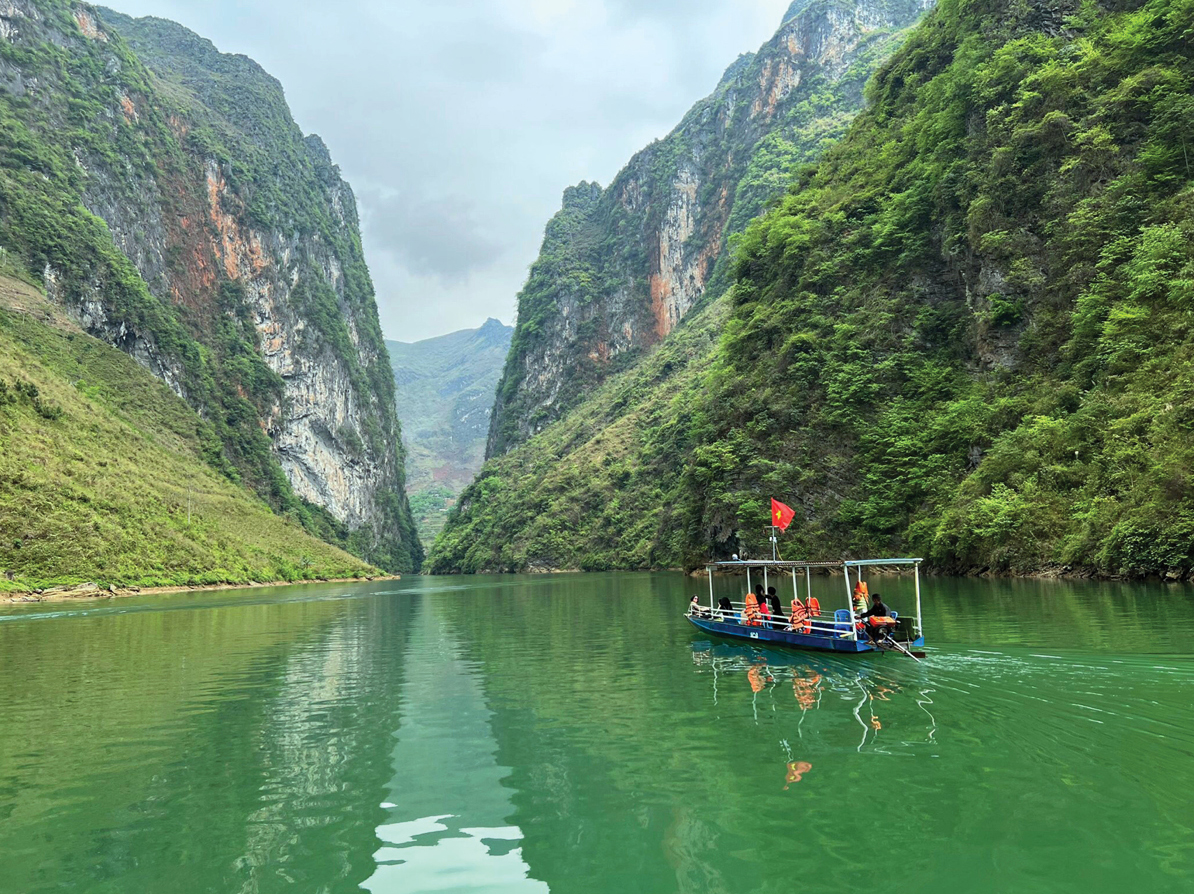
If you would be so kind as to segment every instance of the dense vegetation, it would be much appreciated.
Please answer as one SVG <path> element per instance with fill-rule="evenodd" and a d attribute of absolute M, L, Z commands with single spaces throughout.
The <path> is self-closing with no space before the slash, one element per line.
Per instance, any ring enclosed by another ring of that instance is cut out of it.
<path fill-rule="evenodd" d="M 986 0 L 945 0 L 868 87 L 871 106 L 815 170 L 805 171 L 784 204 L 750 229 L 737 254 L 731 311 L 707 374 L 665 420 L 643 428 L 629 452 L 635 464 L 661 439 L 680 449 L 651 487 L 675 499 L 667 509 L 680 536 L 653 553 L 640 547 L 649 532 L 610 536 L 609 565 L 681 564 L 732 550 L 762 550 L 767 498 L 784 497 L 798 509 L 791 553 L 917 552 L 944 568 L 1025 572 L 1056 566 L 1107 573 L 1187 575 L 1194 571 L 1193 444 L 1194 378 L 1189 360 L 1194 306 L 1194 176 L 1188 154 L 1194 143 L 1194 7 L 1189 0 L 1064 5 Z M 512 512 L 528 504 L 528 490 L 489 503 L 485 474 L 432 556 L 438 567 L 485 567 L 494 559 L 461 550 L 483 521 L 522 540 Z M 582 544 L 567 552 L 537 533 L 521 549 L 547 565 L 571 565 Z M 592 485 L 620 503 L 637 499 L 643 487 L 602 474 Z M 564 452 L 558 465 L 581 473 L 576 454 Z"/>
<path fill-rule="evenodd" d="M 220 447 L 214 428 L 124 353 L 78 331 L 29 286 L 0 277 L 0 572 L 14 571 L 14 580 L 0 575 L 0 590 L 21 590 L 79 582 L 148 586 L 260 582 L 354 576 L 375 573 L 368 565 L 312 537 L 212 469 L 208 457 Z"/>
<path fill-rule="evenodd" d="M 16 30 L 20 39 L 0 41 L 0 191 L 0 245 L 7 260 L 69 306 L 92 302 L 101 309 L 93 331 L 129 350 L 146 354 L 210 423 L 217 437 L 204 456 L 226 479 L 249 486 L 279 513 L 391 570 L 415 568 L 423 560 L 401 484 L 401 457 L 389 370 L 351 199 L 318 138 L 305 139 L 291 118 L 279 85 L 249 59 L 222 56 L 208 43 L 169 21 L 133 19 L 58 0 L 30 0 Z M 349 529 L 296 494 L 274 455 L 266 423 L 286 407 L 285 384 L 264 360 L 242 283 L 221 265 L 211 249 L 224 234 L 215 232 L 206 171 L 213 164 L 221 174 L 245 224 L 322 245 L 343 269 L 339 293 L 328 285 L 319 260 L 295 252 L 293 312 L 303 319 L 306 349 L 346 368 L 365 418 L 355 438 L 399 471 L 389 492 L 378 495 L 384 521 L 376 529 Z M 103 218 L 122 224 L 115 234 Z"/>
<path fill-rule="evenodd" d="M 1194 190 L 1183 144 L 1194 142 L 1191 42 L 1194 4 L 1155 0 L 1121 12 L 1087 2 L 1064 19 L 1039 6 L 950 0 L 921 28 L 870 88 L 874 108 L 781 209 L 749 233 L 738 262 L 734 313 L 711 386 L 727 400 L 715 401 L 688 477 L 703 532 L 749 520 L 766 491 L 798 493 L 804 510 L 803 545 L 923 552 L 940 565 L 1026 571 L 1050 564 L 1076 565 L 1108 572 L 1189 572 L 1193 567 L 1190 327 Z"/>

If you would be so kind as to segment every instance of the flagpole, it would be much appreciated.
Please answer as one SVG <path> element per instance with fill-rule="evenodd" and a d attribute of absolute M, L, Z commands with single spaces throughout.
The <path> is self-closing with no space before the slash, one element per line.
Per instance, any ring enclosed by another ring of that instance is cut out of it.
<path fill-rule="evenodd" d="M 778 560 L 777 551 L 777 537 L 776 533 L 777 527 L 772 524 L 771 529 L 772 561 L 774 562 Z"/>

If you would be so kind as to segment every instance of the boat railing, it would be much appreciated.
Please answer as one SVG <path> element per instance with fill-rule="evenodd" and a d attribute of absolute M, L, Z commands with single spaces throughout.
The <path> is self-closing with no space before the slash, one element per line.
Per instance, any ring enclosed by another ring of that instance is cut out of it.
<path fill-rule="evenodd" d="M 733 617 L 727 617 L 725 610 L 715 607 L 711 610 L 706 606 L 701 606 L 701 611 L 713 620 L 736 624 L 740 626 L 747 626 L 740 616 L 744 613 L 746 603 L 730 600 Z M 807 619 L 813 632 L 832 636 L 842 633 L 841 623 L 835 619 L 832 612 L 826 614 L 823 610 L 821 615 Z M 776 621 L 773 616 L 763 615 L 758 626 L 778 630 L 786 630 L 791 623 L 791 616 L 785 615 L 783 621 Z M 918 619 L 913 615 L 898 614 L 899 618 L 910 623 L 919 630 Z"/>

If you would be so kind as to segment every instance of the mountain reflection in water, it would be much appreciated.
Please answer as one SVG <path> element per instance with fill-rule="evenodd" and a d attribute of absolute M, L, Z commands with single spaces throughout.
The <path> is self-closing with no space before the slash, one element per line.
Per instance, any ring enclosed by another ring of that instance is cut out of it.
<path fill-rule="evenodd" d="M 412 624 L 408 641 L 413 657 L 406 665 L 400 728 L 396 730 L 393 757 L 394 776 L 387 787 L 389 800 L 381 805 L 389 819 L 376 830 L 383 845 L 374 855 L 378 868 L 361 886 L 374 894 L 403 894 L 415 891 L 519 892 L 547 892 L 547 885 L 530 879 L 521 852 L 522 831 L 506 820 L 514 812 L 509 790 L 502 785 L 511 770 L 497 763 L 498 744 L 490 726 L 491 713 L 486 706 L 478 667 L 464 660 L 443 616 L 442 602 L 427 599 Z"/>

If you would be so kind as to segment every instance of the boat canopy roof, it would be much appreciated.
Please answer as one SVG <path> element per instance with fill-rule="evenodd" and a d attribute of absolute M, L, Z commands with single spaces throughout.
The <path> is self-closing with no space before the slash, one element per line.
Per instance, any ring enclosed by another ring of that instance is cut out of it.
<path fill-rule="evenodd" d="M 855 568 L 873 566 L 907 566 L 918 565 L 923 562 L 923 558 L 883 558 L 879 559 L 870 559 L 823 561 L 743 560 L 708 562 L 706 568 L 721 570 L 752 569 L 758 568 L 793 570 L 828 568 Z"/>

